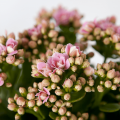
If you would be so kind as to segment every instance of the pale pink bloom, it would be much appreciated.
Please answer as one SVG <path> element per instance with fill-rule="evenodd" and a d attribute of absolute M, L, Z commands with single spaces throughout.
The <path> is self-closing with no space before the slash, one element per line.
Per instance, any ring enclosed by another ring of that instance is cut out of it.
<path fill-rule="evenodd" d="M 57 25 L 65 25 L 69 24 L 70 20 L 70 19 L 73 15 L 73 13 L 71 12 L 69 12 L 65 9 L 61 7 L 59 7 L 55 12 L 53 15 L 53 16 L 56 21 Z"/>
<path fill-rule="evenodd" d="M 11 38 L 9 38 L 6 43 L 7 51 L 8 53 L 12 53 L 13 51 L 13 54 L 12 55 L 15 53 L 16 55 L 16 52 L 15 52 L 14 52 L 17 48 L 18 42 Z"/>
<path fill-rule="evenodd" d="M 78 57 L 82 52 L 82 50 L 81 52 L 79 46 L 75 46 L 69 43 L 69 45 L 68 43 L 65 49 L 65 52 L 66 54 L 71 56 L 74 57 Z"/>
<path fill-rule="evenodd" d="M 95 27 L 95 23 L 93 22 L 85 22 L 82 26 L 79 31 L 81 34 L 88 34 L 93 31 L 94 27 Z"/>
<path fill-rule="evenodd" d="M 6 53 L 6 47 L 0 43 L 0 56 L 2 53 L 3 52 L 5 51 Z"/>
<path fill-rule="evenodd" d="M 0 77 L 0 85 L 1 87 L 4 83 L 4 81 L 2 77 Z"/>
<path fill-rule="evenodd" d="M 31 29 L 28 29 L 28 33 L 30 36 L 34 35 L 38 36 L 42 33 L 41 32 L 42 25 L 41 24 L 39 25 L 38 26 Z"/>
<path fill-rule="evenodd" d="M 39 62 L 38 64 L 37 62 L 37 67 L 38 71 L 46 77 L 47 77 L 52 73 L 51 66 L 50 68 L 49 64 L 43 62 Z"/>
<path fill-rule="evenodd" d="M 85 75 L 90 76 L 94 74 L 94 69 L 90 66 L 84 69 L 84 71 Z"/>
<path fill-rule="evenodd" d="M 6 62 L 10 64 L 13 64 L 15 61 L 15 56 L 12 56 L 10 55 L 6 57 Z"/>
<path fill-rule="evenodd" d="M 120 77 L 120 72 L 118 71 L 115 72 L 115 77 Z"/>
<path fill-rule="evenodd" d="M 48 58 L 47 62 L 53 70 L 53 73 L 56 69 L 60 69 L 65 70 L 69 69 L 70 65 L 68 58 L 69 58 L 67 54 L 65 53 L 61 54 L 63 53 L 56 53 L 58 52 L 54 53 L 51 57 Z"/>
<path fill-rule="evenodd" d="M 40 92 L 35 95 L 38 96 L 39 100 L 44 102 L 43 103 L 44 105 L 45 101 L 46 103 L 50 95 L 50 92 L 46 89 L 48 88 L 43 87 L 43 90 L 39 90 Z"/>
<path fill-rule="evenodd" d="M 120 39 L 120 35 L 118 34 L 114 34 L 113 33 L 112 38 L 113 43 L 117 43 Z"/>

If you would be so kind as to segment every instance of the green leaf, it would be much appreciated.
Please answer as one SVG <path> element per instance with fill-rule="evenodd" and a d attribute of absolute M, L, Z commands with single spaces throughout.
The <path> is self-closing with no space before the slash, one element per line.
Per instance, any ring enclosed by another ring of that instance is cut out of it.
<path fill-rule="evenodd" d="M 105 112 L 115 112 L 119 110 L 120 110 L 120 105 L 116 103 L 110 103 L 108 104 L 102 105 L 98 108 L 102 111 Z"/>
<path fill-rule="evenodd" d="M 68 101 L 71 102 L 73 102 L 71 103 L 79 101 L 84 98 L 84 97 L 86 93 L 84 90 L 81 90 L 77 92 L 72 92 L 70 93 L 71 97 L 72 98 Z"/>
<path fill-rule="evenodd" d="M 55 113 L 51 112 L 50 111 L 49 116 L 50 118 L 55 120 L 55 119 L 57 116 Z"/>

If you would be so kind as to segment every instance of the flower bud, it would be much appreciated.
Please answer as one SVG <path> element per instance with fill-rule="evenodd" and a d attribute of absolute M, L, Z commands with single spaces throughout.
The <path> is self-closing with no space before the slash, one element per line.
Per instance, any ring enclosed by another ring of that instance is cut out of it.
<path fill-rule="evenodd" d="M 91 88 L 88 86 L 86 86 L 85 89 L 86 92 L 91 92 Z"/>
<path fill-rule="evenodd" d="M 78 120 L 85 120 L 81 117 L 79 117 Z"/>
<path fill-rule="evenodd" d="M 65 80 L 63 85 L 65 86 L 63 87 L 71 88 L 73 85 L 73 81 L 69 79 L 67 79 Z"/>
<path fill-rule="evenodd" d="M 107 73 L 107 78 L 111 79 L 115 77 L 115 70 L 113 68 L 111 71 L 110 69 Z"/>
<path fill-rule="evenodd" d="M 74 73 L 75 72 L 77 71 L 77 66 L 75 65 L 71 67 L 71 69 Z"/>
<path fill-rule="evenodd" d="M 118 50 L 120 50 L 120 43 L 116 43 L 115 45 L 115 49 Z"/>
<path fill-rule="evenodd" d="M 69 119 L 70 120 L 77 120 L 77 118 L 73 113 Z"/>
<path fill-rule="evenodd" d="M 20 107 L 20 109 L 19 107 L 17 111 L 19 115 L 23 115 L 25 112 L 24 108 Z"/>
<path fill-rule="evenodd" d="M 117 86 L 116 85 L 112 85 L 111 89 L 114 90 L 118 89 L 117 88 Z"/>
<path fill-rule="evenodd" d="M 105 63 L 102 65 L 103 67 L 106 71 L 110 70 L 110 65 L 107 63 Z"/>
<path fill-rule="evenodd" d="M 89 118 L 89 114 L 87 113 L 83 113 L 82 116 L 85 120 L 87 120 Z"/>
<path fill-rule="evenodd" d="M 19 55 L 19 57 L 22 57 L 24 54 L 24 50 L 23 49 L 19 49 L 17 55 Z"/>
<path fill-rule="evenodd" d="M 59 89 L 57 89 L 56 91 L 55 89 L 55 94 L 59 96 L 63 95 L 63 90 Z"/>
<path fill-rule="evenodd" d="M 103 92 L 104 90 L 103 86 L 99 85 L 97 86 L 98 92 Z"/>
<path fill-rule="evenodd" d="M 65 47 L 62 47 L 61 52 L 61 53 L 65 53 Z"/>
<path fill-rule="evenodd" d="M 68 59 L 71 65 L 73 65 L 75 60 L 73 59 L 75 58 L 71 57 Z"/>
<path fill-rule="evenodd" d="M 96 27 L 94 30 L 94 34 L 95 36 L 100 34 L 101 30 L 100 28 Z"/>
<path fill-rule="evenodd" d="M 28 46 L 29 44 L 29 47 L 33 49 L 37 47 L 37 43 L 34 41 L 29 41 Z"/>
<path fill-rule="evenodd" d="M 74 90 L 76 91 L 80 91 L 82 88 L 82 86 L 80 85 L 75 85 Z"/>
<path fill-rule="evenodd" d="M 57 107 L 61 107 L 63 103 L 63 101 L 61 100 L 59 100 L 55 102 L 55 104 Z"/>
<path fill-rule="evenodd" d="M 53 113 L 54 112 L 57 112 L 58 111 L 57 106 L 54 105 L 52 108 Z"/>
<path fill-rule="evenodd" d="M 59 83 L 60 79 L 61 78 L 57 75 L 51 75 L 53 76 L 49 76 L 51 77 L 51 81 L 55 83 Z"/>
<path fill-rule="evenodd" d="M 32 109 L 36 112 L 37 112 L 39 108 L 36 106 Z"/>
<path fill-rule="evenodd" d="M 34 99 L 35 98 L 35 94 L 31 92 L 27 94 L 27 99 L 30 100 Z"/>
<path fill-rule="evenodd" d="M 14 103 L 14 99 L 12 98 L 8 98 L 8 103 L 11 104 L 9 103 Z"/>
<path fill-rule="evenodd" d="M 66 116 L 62 116 L 61 119 L 62 120 L 68 120 Z"/>
<path fill-rule="evenodd" d="M 113 81 L 114 84 L 119 84 L 120 80 L 120 78 L 119 77 L 115 77 Z"/>
<path fill-rule="evenodd" d="M 30 107 L 30 108 L 35 106 L 35 100 L 31 100 L 29 101 L 28 102 L 28 107 Z"/>
<path fill-rule="evenodd" d="M 89 66 L 90 67 L 85 68 L 84 71 L 85 75 L 90 76 L 94 74 L 94 69 L 93 68 Z"/>
<path fill-rule="evenodd" d="M 49 101 L 52 103 L 56 101 L 56 99 L 57 99 L 55 95 L 50 95 L 49 97 Z"/>
<path fill-rule="evenodd" d="M 105 71 L 103 69 L 99 69 L 97 72 L 97 73 L 100 77 L 104 77 L 105 75 Z"/>
<path fill-rule="evenodd" d="M 103 43 L 106 45 L 110 44 L 110 39 L 108 38 L 104 38 Z"/>
<path fill-rule="evenodd" d="M 16 111 L 17 109 L 17 105 L 15 103 L 11 103 L 7 105 L 9 106 L 7 108 L 12 111 Z"/>
<path fill-rule="evenodd" d="M 19 91 L 22 96 L 26 96 L 27 94 L 26 89 L 24 87 L 20 87 L 19 90 Z"/>
<path fill-rule="evenodd" d="M 98 63 L 97 66 L 97 68 L 98 70 L 102 68 L 102 65 Z"/>
<path fill-rule="evenodd" d="M 76 74 L 75 76 L 74 74 L 70 76 L 70 78 L 74 83 L 76 80 Z"/>
<path fill-rule="evenodd" d="M 15 61 L 15 56 L 10 55 L 6 57 L 6 62 L 9 64 L 13 64 Z"/>
<path fill-rule="evenodd" d="M 41 106 L 43 104 L 42 101 L 38 100 L 37 99 L 36 104 L 37 106 Z"/>
<path fill-rule="evenodd" d="M 20 115 L 17 113 L 15 116 L 15 120 L 19 120 L 20 119 Z"/>
<path fill-rule="evenodd" d="M 90 85 L 88 86 L 93 86 L 94 84 L 94 80 L 92 79 L 90 79 L 88 83 Z"/>
<path fill-rule="evenodd" d="M 43 87 L 42 82 L 39 82 L 38 84 L 38 88 L 41 89 L 43 89 L 44 85 Z"/>
<path fill-rule="evenodd" d="M 52 83 L 51 86 L 52 89 L 56 89 L 57 85 L 58 84 Z"/>
<path fill-rule="evenodd" d="M 66 102 L 66 107 L 70 108 L 71 106 L 72 108 L 72 104 L 70 102 Z"/>
<path fill-rule="evenodd" d="M 14 98 L 15 102 L 18 98 L 19 97 L 18 94 L 15 94 Z"/>
<path fill-rule="evenodd" d="M 82 65 L 82 68 L 86 68 L 90 66 L 90 63 L 88 61 L 84 61 Z"/>
<path fill-rule="evenodd" d="M 106 81 L 105 82 L 105 86 L 106 88 L 110 88 L 112 86 L 112 82 L 108 80 Z"/>
<path fill-rule="evenodd" d="M 12 84 L 11 83 L 7 83 L 4 85 L 8 88 L 12 87 Z"/>
<path fill-rule="evenodd" d="M 66 112 L 66 107 L 60 107 L 58 111 L 58 112 L 60 115 L 64 115 Z"/>
<path fill-rule="evenodd" d="M 18 97 L 16 103 L 17 101 L 17 105 L 22 106 L 26 105 L 25 104 L 25 99 L 22 97 Z"/>
<path fill-rule="evenodd" d="M 53 106 L 52 105 L 50 102 L 45 102 L 45 106 L 49 108 Z"/>
<path fill-rule="evenodd" d="M 75 60 L 75 64 L 77 65 L 81 65 L 83 62 L 83 58 L 81 57 L 76 57 Z"/>
<path fill-rule="evenodd" d="M 49 44 L 49 48 L 51 49 L 56 48 L 56 43 L 52 42 Z"/>
<path fill-rule="evenodd" d="M 66 114 L 67 116 L 71 116 L 71 112 L 69 111 L 67 111 Z"/>
<path fill-rule="evenodd" d="M 47 79 L 43 79 L 42 84 L 44 87 L 51 85 L 50 84 L 50 80 L 46 78 Z"/>
<path fill-rule="evenodd" d="M 77 84 L 85 85 L 86 83 L 86 82 L 85 78 L 81 77 L 77 78 L 80 80 L 77 80 Z"/>
<path fill-rule="evenodd" d="M 62 69 L 57 69 L 56 72 L 56 74 L 60 75 L 64 74 L 63 73 Z"/>
<path fill-rule="evenodd" d="M 7 79 L 7 74 L 5 73 L 0 73 L 0 77 L 4 78 L 2 79 L 5 80 Z"/>
<path fill-rule="evenodd" d="M 66 93 L 64 96 L 64 100 L 68 101 L 68 99 L 69 101 L 71 97 L 69 93 Z"/>

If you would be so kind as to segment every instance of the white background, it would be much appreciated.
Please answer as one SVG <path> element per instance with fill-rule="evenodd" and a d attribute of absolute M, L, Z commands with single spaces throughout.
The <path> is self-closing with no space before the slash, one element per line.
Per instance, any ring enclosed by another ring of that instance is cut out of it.
<path fill-rule="evenodd" d="M 17 33 L 22 31 L 25 29 L 32 27 L 35 23 L 35 18 L 37 15 L 40 9 L 45 8 L 49 10 L 51 10 L 59 5 L 63 5 L 65 7 L 70 10 L 75 9 L 76 9 L 85 16 L 84 17 L 82 21 L 83 22 L 93 20 L 96 18 L 99 19 L 104 18 L 108 16 L 115 15 L 117 18 L 117 24 L 120 25 L 120 0 L 0 0 L 0 35 L 4 35 L 6 30 L 9 32 L 7 33 L 14 32 L 17 36 Z M 98 54 L 96 54 L 96 55 L 92 60 L 92 62 L 97 63 L 102 63 L 103 59 L 101 56 L 100 59 Z M 87 50 L 90 51 L 94 50 L 91 48 Z"/>

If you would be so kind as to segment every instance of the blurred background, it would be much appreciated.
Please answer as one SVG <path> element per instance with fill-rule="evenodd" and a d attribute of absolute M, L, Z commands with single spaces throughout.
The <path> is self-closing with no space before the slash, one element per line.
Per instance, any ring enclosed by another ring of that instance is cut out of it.
<path fill-rule="evenodd" d="M 8 33 L 13 32 L 14 32 L 16 36 L 19 33 L 17 32 L 21 32 L 25 29 L 31 28 L 35 23 L 35 19 L 39 11 L 43 8 L 44 8 L 51 11 L 53 8 L 57 8 L 60 4 L 61 5 L 67 9 L 70 10 L 77 9 L 79 12 L 80 13 L 84 15 L 84 18 L 82 19 L 82 23 L 86 21 L 94 20 L 95 18 L 98 19 L 105 18 L 109 16 L 114 15 L 117 17 L 117 25 L 120 25 L 120 14 L 119 16 L 120 1 L 118 0 L 77 0 L 0 0 L 0 35 L 5 35 L 5 31 L 6 29 Z M 90 61 L 96 65 L 96 63 L 101 63 L 103 62 L 103 58 L 100 54 L 96 52 L 89 46 L 86 52 L 90 52 L 93 51 L 95 52 L 95 56 Z M 110 60 L 109 58 L 107 62 Z"/>

